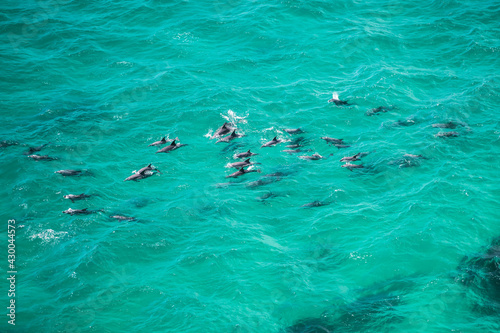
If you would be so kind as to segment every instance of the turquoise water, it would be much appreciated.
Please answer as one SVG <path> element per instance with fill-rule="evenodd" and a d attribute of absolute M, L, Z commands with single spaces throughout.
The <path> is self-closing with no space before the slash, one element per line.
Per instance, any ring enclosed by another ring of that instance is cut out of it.
<path fill-rule="evenodd" d="M 1 162 L 2 270 L 7 277 L 7 219 L 16 219 L 16 327 L 7 324 L 8 285 L 4 277 L 0 286 L 4 311 L 0 331 L 20 332 L 500 332 L 499 252 L 496 238 L 500 235 L 499 132 L 500 5 L 499 1 L 269 1 L 101 1 L 49 0 L 23 3 L 8 1 L 1 4 L 1 99 L 2 103 Z M 226 179 L 233 153 L 250 149 L 260 154 L 251 158 L 262 172 Z M 244 136 L 230 145 L 209 138 L 226 121 L 231 121 Z M 288 140 L 304 137 L 303 154 L 286 154 L 285 143 L 265 149 L 259 146 L 276 136 Z M 155 154 L 156 148 L 147 145 L 165 136 L 188 145 L 168 154 Z M 135 183 L 122 180 L 151 162 L 162 173 Z M 370 153 L 359 162 L 366 168 L 347 170 L 339 160 L 360 152 Z M 39 154 L 58 158 L 52 161 L 33 161 L 22 153 L 48 142 Z M 338 149 L 319 139 L 324 136 L 342 138 L 349 147 Z M 69 208 L 102 210 L 90 215 L 66 215 L 61 212 Z M 53 172 L 62 169 L 86 170 L 80 177 L 64 177 Z M 334 91 L 351 104 L 344 107 L 328 103 Z M 73 203 L 62 195 L 90 193 L 93 197 Z M 308 162 L 297 157 L 316 153 L 329 158 Z M 117 221 L 108 216 L 116 214 L 135 217 L 137 221 Z M 291 136 L 282 129 L 301 127 L 306 133 Z M 370 115 L 370 110 L 381 105 L 388 111 Z M 455 129 L 431 127 L 452 121 Z M 459 132 L 457 137 L 435 137 L 449 131 Z M 319 207 L 301 207 L 316 200 L 326 204 Z M 404 154 L 422 155 L 426 158 L 404 158 Z"/>

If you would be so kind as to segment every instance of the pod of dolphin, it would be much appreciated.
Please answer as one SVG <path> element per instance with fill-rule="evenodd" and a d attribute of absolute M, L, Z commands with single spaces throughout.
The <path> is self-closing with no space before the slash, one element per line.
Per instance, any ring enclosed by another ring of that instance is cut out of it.
<path fill-rule="evenodd" d="M 244 161 L 229 163 L 226 167 L 239 169 L 225 178 L 236 178 L 248 173 L 261 172 L 261 169 L 252 169 L 253 165 L 262 164 L 249 161 L 252 157 L 259 154 L 249 150 L 237 153 L 233 157 L 237 159 L 244 159 Z M 216 143 L 227 143 L 246 136 L 237 132 L 236 124 L 226 122 L 214 132 L 210 139 L 217 139 Z M 285 142 L 290 142 L 286 147 L 291 149 L 281 150 L 289 154 L 294 154 L 311 151 L 311 149 L 302 150 L 307 140 L 301 137 L 293 140 L 284 140 L 276 136 L 271 140 L 262 144 L 261 148 L 273 147 Z M 156 153 L 169 153 L 187 145 L 179 143 L 177 137 L 170 142 L 165 137 L 148 145 L 155 147 L 165 146 L 156 151 Z M 162 172 L 150 164 L 134 172 L 123 181 L 138 181 Z M 341 167 L 351 170 L 365 168 L 363 164 L 354 163 L 370 153 L 366 152 L 359 152 L 354 155 L 341 158 L 339 162 L 346 162 Z M 43 149 L 47 144 L 36 147 L 31 147 L 24 154 L 36 161 L 49 161 L 58 159 L 47 155 L 34 154 Z M 266 175 L 263 179 L 249 183 L 248 187 L 258 186 L 279 180 L 284 174 L 279 173 Z M 324 136 L 319 138 L 339 149 L 351 147 L 342 139 Z M 411 166 L 418 165 L 411 161 L 418 159 L 425 159 L 423 155 L 404 154 L 401 166 Z M 74 209 L 70 208 L 62 212 L 71 215 L 82 215 L 94 213 L 102 210 Z M 462 123 L 451 122 L 432 124 L 432 128 L 449 129 L 454 129 L 459 125 L 464 126 Z M 54 172 L 66 176 L 78 176 L 86 173 L 82 170 L 62 169 Z M 337 106 L 345 106 L 352 105 L 346 100 L 341 100 L 337 93 L 333 93 L 329 103 L 333 103 Z M 326 157 L 314 152 L 315 154 L 298 156 L 300 159 L 309 161 L 324 159 L 333 156 L 333 153 Z M 83 193 L 78 195 L 69 194 L 62 196 L 73 202 L 90 198 L 92 195 Z M 395 107 L 380 106 L 369 111 L 365 114 L 370 116 L 389 111 Z M 456 137 L 461 134 L 455 131 L 439 132 L 435 136 L 441 138 Z M 296 128 L 282 130 L 290 135 L 294 135 L 304 133 L 304 129 Z M 315 201 L 304 205 L 301 207 L 318 207 L 329 203 Z M 118 215 L 110 215 L 110 217 L 121 221 L 131 220 L 136 218 Z M 404 126 L 410 126 L 414 122 L 404 122 Z M 6 142 L 5 146 L 13 145 Z"/>

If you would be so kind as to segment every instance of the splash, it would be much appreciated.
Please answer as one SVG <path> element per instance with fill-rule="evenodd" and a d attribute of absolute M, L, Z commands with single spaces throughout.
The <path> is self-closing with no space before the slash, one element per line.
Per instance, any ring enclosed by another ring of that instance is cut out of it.
<path fill-rule="evenodd" d="M 220 115 L 229 122 L 234 123 L 232 124 L 241 123 L 246 124 L 247 122 L 246 117 L 247 119 L 248 115 L 247 113 L 245 116 L 239 116 L 233 111 L 229 109 L 227 112 L 227 115 L 223 114 Z"/>
<path fill-rule="evenodd" d="M 51 229 L 47 229 L 37 234 L 31 235 L 29 239 L 34 240 L 37 238 L 41 239 L 44 242 L 49 242 L 53 240 L 56 240 L 68 234 L 68 232 L 55 232 L 55 231 Z"/>

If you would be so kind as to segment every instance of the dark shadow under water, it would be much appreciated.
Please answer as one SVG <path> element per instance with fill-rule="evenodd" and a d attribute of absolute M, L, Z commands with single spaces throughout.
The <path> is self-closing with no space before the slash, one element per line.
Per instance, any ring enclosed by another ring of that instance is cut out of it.
<path fill-rule="evenodd" d="M 318 318 L 306 318 L 298 321 L 293 325 L 288 327 L 281 331 L 283 333 L 313 333 L 336 332 L 363 332 L 376 330 L 382 332 L 393 324 L 401 322 L 404 318 L 400 307 L 403 303 L 404 298 L 414 287 L 416 282 L 412 276 L 407 278 L 390 280 L 362 291 L 360 296 L 353 302 L 340 306 L 335 306 L 327 310 Z"/>
<path fill-rule="evenodd" d="M 471 292 L 474 299 L 474 309 L 484 314 L 499 316 L 500 312 L 500 237 L 496 237 L 484 252 L 464 257 L 458 266 L 458 276 L 454 279 L 463 284 Z"/>

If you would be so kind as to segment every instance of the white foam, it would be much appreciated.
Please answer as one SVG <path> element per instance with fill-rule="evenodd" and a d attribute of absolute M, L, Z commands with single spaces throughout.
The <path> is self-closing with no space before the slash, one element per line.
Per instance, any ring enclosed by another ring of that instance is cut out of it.
<path fill-rule="evenodd" d="M 68 232 L 62 232 L 64 231 L 59 232 L 55 232 L 55 231 L 51 229 L 47 229 L 37 234 L 31 235 L 29 239 L 34 240 L 37 238 L 41 239 L 42 241 L 47 242 L 54 240 L 56 240 L 68 234 Z"/>
<path fill-rule="evenodd" d="M 246 118 L 247 116 L 248 118 L 248 114 L 244 116 L 239 116 L 233 111 L 229 109 L 227 112 L 227 115 L 223 114 L 220 115 L 229 122 L 234 123 L 232 124 L 241 123 L 247 123 Z"/>
<path fill-rule="evenodd" d="M 212 135 L 213 131 L 214 130 L 210 129 L 209 130 L 204 136 L 204 137 L 211 138 L 212 138 Z"/>

